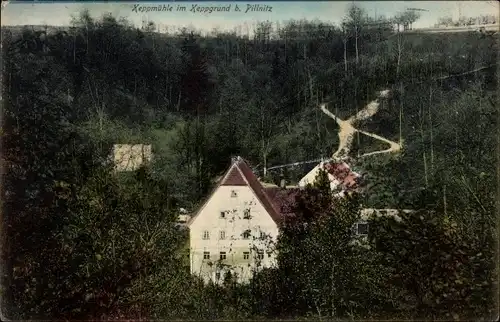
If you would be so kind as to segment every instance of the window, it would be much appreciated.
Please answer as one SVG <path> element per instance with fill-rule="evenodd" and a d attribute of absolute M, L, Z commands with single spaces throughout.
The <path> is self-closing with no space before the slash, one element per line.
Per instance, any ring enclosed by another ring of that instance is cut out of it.
<path fill-rule="evenodd" d="M 210 259 L 210 252 L 206 251 L 203 253 L 203 259 L 206 260 Z"/>
<path fill-rule="evenodd" d="M 250 252 L 246 251 L 247 252 L 243 252 L 243 259 L 248 260 L 250 256 Z"/>
<path fill-rule="evenodd" d="M 250 219 L 250 209 L 245 209 L 244 212 L 243 219 Z"/>
<path fill-rule="evenodd" d="M 268 256 L 268 258 L 271 258 L 272 256 L 271 252 L 267 252 Z"/>
<path fill-rule="evenodd" d="M 204 231 L 202 237 L 203 240 L 208 240 L 210 237 L 210 235 L 208 231 Z"/>
<path fill-rule="evenodd" d="M 369 230 L 368 225 L 367 223 L 358 223 L 357 225 L 357 229 L 356 231 L 357 235 L 367 235 Z"/>
<path fill-rule="evenodd" d="M 263 259 L 264 257 L 264 251 L 258 251 L 257 257 L 259 258 L 257 259 Z"/>
<path fill-rule="evenodd" d="M 220 272 L 216 272 L 215 275 L 216 280 L 219 280 L 221 276 Z"/>
<path fill-rule="evenodd" d="M 226 258 L 226 252 L 220 252 L 220 260 L 225 260 Z"/>
<path fill-rule="evenodd" d="M 249 239 L 251 235 L 251 234 L 250 230 L 247 230 L 243 232 L 243 239 Z"/>
<path fill-rule="evenodd" d="M 231 198 L 233 198 L 237 197 L 237 192 L 234 190 L 232 190 L 231 193 Z"/>
<path fill-rule="evenodd" d="M 260 233 L 260 239 L 264 239 L 266 236 L 266 235 L 262 230 Z"/>
<path fill-rule="evenodd" d="M 226 239 L 226 235 L 225 231 L 220 231 L 220 237 L 219 235 L 220 240 L 222 240 Z"/>
<path fill-rule="evenodd" d="M 221 211 L 220 214 L 220 218 L 223 219 L 226 217 L 226 211 Z"/>

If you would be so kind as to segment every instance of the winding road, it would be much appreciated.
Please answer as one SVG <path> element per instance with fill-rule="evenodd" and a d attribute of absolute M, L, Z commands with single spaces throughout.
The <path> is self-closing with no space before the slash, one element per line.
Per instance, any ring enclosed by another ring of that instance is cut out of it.
<path fill-rule="evenodd" d="M 347 158 L 352 146 L 354 138 L 354 134 L 358 132 L 389 144 L 390 147 L 388 149 L 366 153 L 360 156 L 363 157 L 377 154 L 388 153 L 395 153 L 401 151 L 401 145 L 378 135 L 363 131 L 354 127 L 361 122 L 368 119 L 377 113 L 380 105 L 381 101 L 389 96 L 390 90 L 386 89 L 379 92 L 378 97 L 355 115 L 346 120 L 342 120 L 329 111 L 326 107 L 326 103 L 320 104 L 320 110 L 328 116 L 336 121 L 339 126 L 339 145 L 337 151 L 332 155 L 332 159 L 343 160 Z"/>

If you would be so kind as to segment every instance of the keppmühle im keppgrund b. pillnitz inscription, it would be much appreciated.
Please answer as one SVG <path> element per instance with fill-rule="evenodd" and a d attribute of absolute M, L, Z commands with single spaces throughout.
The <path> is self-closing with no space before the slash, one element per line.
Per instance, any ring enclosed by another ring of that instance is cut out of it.
<path fill-rule="evenodd" d="M 272 6 L 259 4 L 248 4 L 244 5 L 238 4 L 232 4 L 220 6 L 205 6 L 197 4 L 192 4 L 191 7 L 180 5 L 163 4 L 161 5 L 150 5 L 134 4 L 132 8 L 133 12 L 141 13 L 148 12 L 184 12 L 201 13 L 224 12 L 242 12 L 246 13 L 253 12 L 272 12 Z"/>

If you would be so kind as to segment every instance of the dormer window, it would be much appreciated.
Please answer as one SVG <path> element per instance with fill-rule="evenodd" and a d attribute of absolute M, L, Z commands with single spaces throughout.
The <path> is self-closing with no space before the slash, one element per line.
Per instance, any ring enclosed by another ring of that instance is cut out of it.
<path fill-rule="evenodd" d="M 357 230 L 359 235 L 367 235 L 368 233 L 368 224 L 366 223 L 360 223 L 358 224 L 358 228 Z"/>
<path fill-rule="evenodd" d="M 356 223 L 354 229 L 355 227 L 355 234 L 360 236 L 364 236 L 368 235 L 369 227 L 368 223 Z"/>
<path fill-rule="evenodd" d="M 237 196 L 237 192 L 235 190 L 231 190 L 231 198 L 236 198 Z"/>
<path fill-rule="evenodd" d="M 208 240 L 210 237 L 209 231 L 204 231 L 202 235 L 202 239 L 204 240 Z"/>

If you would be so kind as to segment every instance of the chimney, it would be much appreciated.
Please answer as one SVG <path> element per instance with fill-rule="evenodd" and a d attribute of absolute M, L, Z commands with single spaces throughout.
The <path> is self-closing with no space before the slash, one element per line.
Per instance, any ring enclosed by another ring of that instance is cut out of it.
<path fill-rule="evenodd" d="M 284 171 L 285 170 L 281 169 L 280 180 L 279 187 L 283 189 L 287 188 L 286 187 L 286 180 L 285 176 Z"/>
<path fill-rule="evenodd" d="M 233 164 L 239 162 L 241 159 L 241 157 L 237 156 L 233 157 L 231 159 L 231 164 Z"/>

